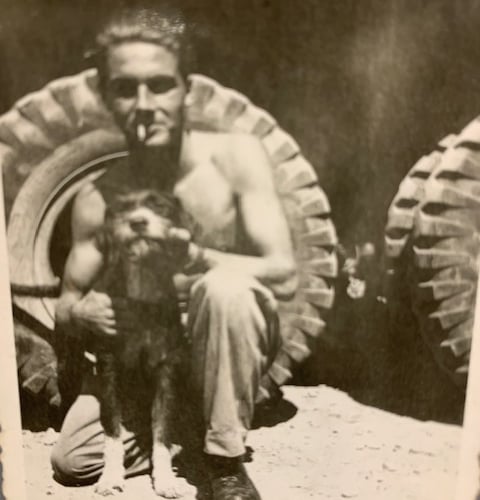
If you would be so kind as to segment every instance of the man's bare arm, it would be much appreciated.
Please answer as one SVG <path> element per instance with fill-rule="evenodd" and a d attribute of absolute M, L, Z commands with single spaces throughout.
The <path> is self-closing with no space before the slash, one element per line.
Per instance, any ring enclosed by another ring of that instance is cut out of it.
<path fill-rule="evenodd" d="M 205 249 L 203 256 L 208 268 L 222 266 L 239 269 L 244 273 L 254 277 L 266 285 L 280 298 L 288 298 L 295 292 L 297 284 L 296 270 L 289 228 L 274 186 L 269 159 L 261 144 L 256 138 L 241 135 L 231 137 L 232 143 L 227 145 L 217 160 L 229 179 L 238 197 L 239 206 L 247 234 L 258 252 L 259 257 L 246 256 L 221 252 L 213 249 Z"/>
<path fill-rule="evenodd" d="M 101 196 L 92 185 L 88 185 L 80 191 L 75 200 L 72 212 L 72 248 L 67 259 L 63 278 L 61 295 L 56 308 L 56 323 L 67 331 L 75 331 L 79 327 L 107 334 L 116 334 L 115 321 L 110 299 L 107 295 L 95 292 L 91 289 L 103 266 L 103 255 L 96 246 L 95 237 L 98 228 L 102 226 L 104 219 L 105 205 Z"/>

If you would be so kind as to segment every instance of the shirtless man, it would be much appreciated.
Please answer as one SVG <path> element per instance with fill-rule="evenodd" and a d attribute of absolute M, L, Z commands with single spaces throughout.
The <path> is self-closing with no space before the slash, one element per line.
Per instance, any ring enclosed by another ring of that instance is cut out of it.
<path fill-rule="evenodd" d="M 281 344 L 279 332 L 270 326 L 276 298 L 290 298 L 296 290 L 297 278 L 288 226 L 274 188 L 269 160 L 260 142 L 252 136 L 186 130 L 182 120 L 186 88 L 182 68 L 184 25 L 178 18 L 150 11 L 134 10 L 113 18 L 97 38 L 97 57 L 101 91 L 104 100 L 127 139 L 130 155 L 126 164 L 109 170 L 101 179 L 84 187 L 75 199 L 72 214 L 73 244 L 65 267 L 62 292 L 56 311 L 56 324 L 65 334 L 88 331 L 99 336 L 114 336 L 121 327 L 109 296 L 94 289 L 104 266 L 102 254 L 96 244 L 96 235 L 103 222 L 110 195 L 124 189 L 147 187 L 172 190 L 194 221 L 191 235 L 183 229 L 173 229 L 170 234 L 172 244 L 183 246 L 201 275 L 177 275 L 178 286 L 188 297 L 188 333 L 191 344 L 190 377 L 202 408 L 205 427 L 204 446 L 214 500 L 259 500 L 259 495 L 241 463 L 247 432 L 250 427 L 261 376 L 265 373 Z M 58 442 L 51 455 L 56 478 L 66 484 L 94 483 L 102 471 L 102 429 L 99 419 L 99 404 L 90 385 L 94 375 L 85 376 L 83 390 L 67 414 Z M 149 471 L 148 456 L 139 451 L 135 436 L 127 432 L 124 439 L 127 473 L 131 475 Z"/>

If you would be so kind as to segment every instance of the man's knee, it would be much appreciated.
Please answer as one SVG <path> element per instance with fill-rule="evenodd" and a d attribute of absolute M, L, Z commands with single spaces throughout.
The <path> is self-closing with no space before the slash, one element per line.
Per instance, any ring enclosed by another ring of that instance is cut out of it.
<path fill-rule="evenodd" d="M 195 293 L 206 299 L 211 303 L 221 305 L 227 305 L 233 303 L 240 306 L 249 304 L 254 298 L 254 294 L 248 279 L 240 273 L 232 271 L 217 268 L 209 271 L 199 280 L 195 286 Z"/>
<path fill-rule="evenodd" d="M 60 440 L 53 448 L 51 456 L 51 463 L 54 473 L 55 480 L 64 485 L 82 485 L 91 483 L 95 481 L 99 474 L 100 464 L 92 469 L 92 465 L 88 460 L 87 456 L 79 449 L 68 449 Z M 97 468 L 97 473 L 94 472 Z"/>
<path fill-rule="evenodd" d="M 204 275 L 196 285 L 189 313 L 189 330 L 194 345 L 203 346 L 205 335 L 214 342 L 223 340 L 235 344 L 235 348 L 250 351 L 256 356 L 268 353 L 277 343 L 276 313 L 272 314 L 265 310 L 259 302 L 254 289 L 261 287 L 253 278 L 237 273 L 225 270 L 213 269 Z"/>

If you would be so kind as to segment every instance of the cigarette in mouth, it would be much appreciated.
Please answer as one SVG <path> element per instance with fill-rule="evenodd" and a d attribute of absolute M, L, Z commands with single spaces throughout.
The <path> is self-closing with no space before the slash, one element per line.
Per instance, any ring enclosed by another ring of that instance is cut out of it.
<path fill-rule="evenodd" d="M 146 137 L 146 128 L 145 124 L 141 123 L 140 122 L 137 126 L 137 137 L 138 141 L 143 143 L 145 141 Z"/>

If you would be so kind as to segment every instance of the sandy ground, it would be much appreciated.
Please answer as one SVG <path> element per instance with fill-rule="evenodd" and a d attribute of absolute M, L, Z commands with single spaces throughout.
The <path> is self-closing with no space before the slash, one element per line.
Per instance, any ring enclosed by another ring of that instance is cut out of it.
<path fill-rule="evenodd" d="M 360 404 L 341 391 L 324 386 L 314 387 L 284 387 L 285 399 L 274 414 L 282 418 L 264 419 L 264 425 L 250 432 L 248 444 L 251 448 L 251 461 L 246 465 L 264 500 L 358 499 L 365 500 L 452 500 L 454 493 L 461 430 L 459 426 L 419 421 Z M 82 500 L 97 499 L 92 487 L 66 488 L 55 483 L 51 477 L 49 454 L 57 434 L 51 429 L 45 432 L 24 431 L 24 446 L 28 478 L 28 500 L 40 500 L 56 498 L 64 500 Z M 151 492 L 148 475 L 127 480 L 126 491 L 117 497 L 126 500 L 158 498 Z M 200 483 L 200 491 L 205 486 Z M 201 494 L 204 499 L 209 495 Z"/>

